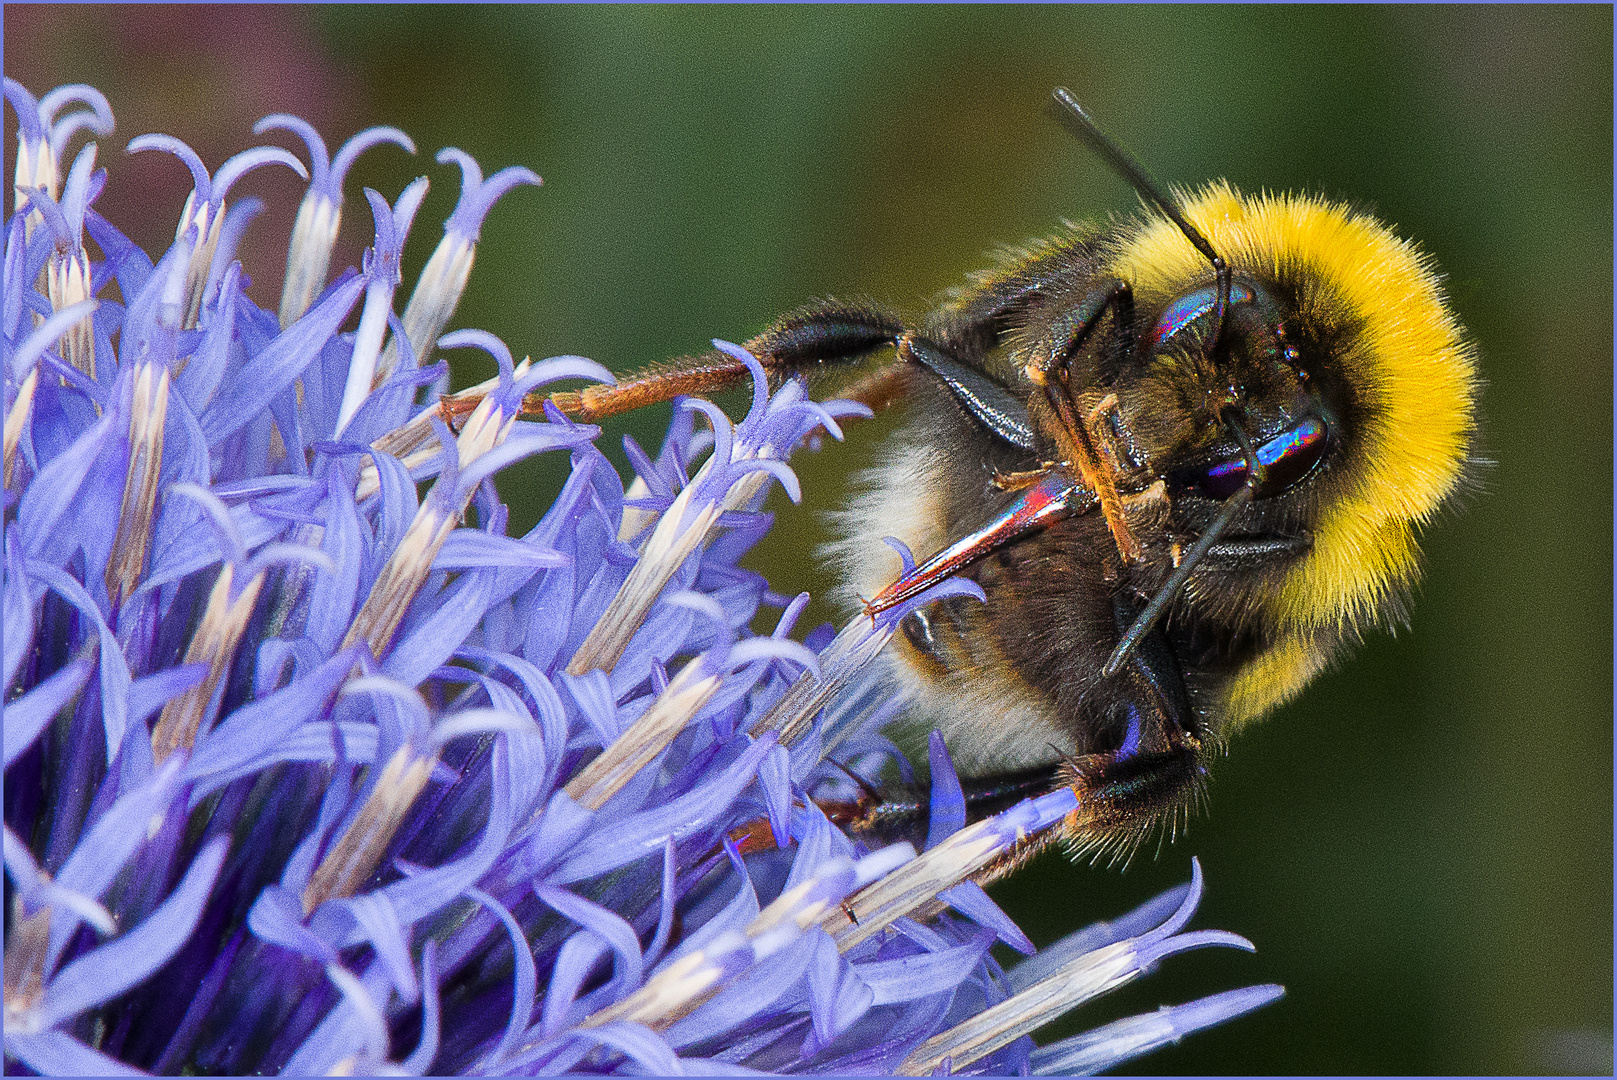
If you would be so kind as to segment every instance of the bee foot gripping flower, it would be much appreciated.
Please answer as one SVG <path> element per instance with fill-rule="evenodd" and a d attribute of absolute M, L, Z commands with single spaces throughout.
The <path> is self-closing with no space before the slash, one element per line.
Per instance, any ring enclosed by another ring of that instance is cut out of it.
<path fill-rule="evenodd" d="M 482 216 L 532 172 L 508 168 L 489 179 L 459 150 L 463 198 L 402 319 L 393 313 L 398 260 L 425 182 L 390 202 L 368 191 L 376 232 L 362 269 L 326 280 L 344 176 L 361 151 L 384 141 L 415 149 L 393 128 L 362 132 L 329 159 L 320 137 L 296 117 L 270 116 L 257 127 L 301 137 L 313 167 L 274 146 L 246 150 L 213 174 L 177 139 L 147 135 L 130 145 L 178 154 L 194 178 L 173 247 L 150 258 L 93 208 L 109 177 L 89 144 L 63 176 L 69 139 L 112 132 L 111 108 L 87 86 L 34 98 L 8 79 L 4 94 L 20 117 L 15 209 L 5 228 L 4 859 L 9 884 L 4 982 L 6 1068 L 39 1073 L 898 1071 L 1097 1069 L 1273 999 L 1263 986 L 1120 1022 L 1039 1050 L 1028 1030 L 1185 947 L 1246 944 L 1220 932 L 1183 932 L 1201 882 L 1002 971 L 989 946 L 1033 947 L 970 878 L 979 867 L 1071 809 L 1062 790 L 968 827 L 940 742 L 928 847 L 866 849 L 836 828 L 811 798 L 827 780 L 823 713 L 878 726 L 893 704 L 843 699 L 903 613 L 862 620 L 822 653 L 788 638 L 801 609 L 736 562 L 768 526 L 758 509 L 770 478 L 797 494 L 786 458 L 804 437 L 856 408 L 810 402 L 795 381 L 770 396 L 756 360 L 721 344 L 755 370 L 753 408 L 736 426 L 703 401 L 680 410 L 656 459 L 630 446 L 637 477 L 628 490 L 592 444 L 597 428 L 521 412 L 535 387 L 560 379 L 610 379 L 581 357 L 515 363 L 504 343 L 478 330 L 441 335 L 470 276 Z M 248 299 L 235 244 L 255 207 L 223 203 L 234 177 L 271 161 L 312 176 L 277 315 Z M 572 455 L 572 475 L 536 528 L 513 538 L 489 478 L 511 461 L 559 449 Z M 483 348 L 501 367 L 455 432 L 438 420 L 436 349 Z M 763 819 L 777 848 L 745 859 L 729 834 Z M 773 634 L 750 633 L 761 608 L 782 609 Z"/>

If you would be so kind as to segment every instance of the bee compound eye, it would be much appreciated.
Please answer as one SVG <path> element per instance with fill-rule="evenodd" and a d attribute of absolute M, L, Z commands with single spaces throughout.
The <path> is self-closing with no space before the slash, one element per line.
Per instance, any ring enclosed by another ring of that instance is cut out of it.
<path fill-rule="evenodd" d="M 1329 447 L 1329 427 L 1320 417 L 1308 416 L 1257 446 L 1256 454 L 1265 471 L 1265 478 L 1253 496 L 1257 499 L 1270 498 L 1284 493 L 1311 475 L 1323 460 Z M 1247 462 L 1243 456 L 1233 456 L 1211 465 L 1179 470 L 1170 475 L 1170 485 L 1181 491 L 1191 491 L 1204 497 L 1221 501 L 1235 494 L 1247 481 Z"/>
<path fill-rule="evenodd" d="M 1207 286 L 1183 295 L 1171 303 L 1162 313 L 1152 331 L 1151 344 L 1154 349 L 1159 349 L 1191 325 L 1211 315 L 1216 304 L 1217 291 L 1215 286 Z M 1231 306 L 1254 302 L 1254 293 L 1252 288 L 1241 282 L 1234 282 L 1231 287 L 1229 298 Z"/>

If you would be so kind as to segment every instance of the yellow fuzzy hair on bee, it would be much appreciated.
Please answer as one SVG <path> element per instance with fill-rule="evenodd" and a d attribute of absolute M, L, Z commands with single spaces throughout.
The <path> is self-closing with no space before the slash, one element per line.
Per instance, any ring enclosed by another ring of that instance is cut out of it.
<path fill-rule="evenodd" d="M 1388 621 L 1419 570 L 1415 531 L 1463 482 L 1473 433 L 1477 376 L 1474 349 L 1447 305 L 1438 275 L 1423 252 L 1369 216 L 1309 194 L 1244 195 L 1223 181 L 1181 198 L 1183 212 L 1237 272 L 1286 277 L 1303 285 L 1298 318 L 1350 329 L 1334 362 L 1368 405 L 1361 450 L 1353 456 L 1351 489 L 1321 510 L 1310 555 L 1299 561 L 1271 602 L 1270 614 L 1285 636 L 1230 686 L 1231 723 L 1256 717 L 1293 695 L 1326 663 L 1337 642 L 1368 624 Z M 1162 302 L 1208 271 L 1205 259 L 1170 221 L 1154 216 L 1140 231 L 1120 241 L 1113 266 L 1143 304 Z"/>

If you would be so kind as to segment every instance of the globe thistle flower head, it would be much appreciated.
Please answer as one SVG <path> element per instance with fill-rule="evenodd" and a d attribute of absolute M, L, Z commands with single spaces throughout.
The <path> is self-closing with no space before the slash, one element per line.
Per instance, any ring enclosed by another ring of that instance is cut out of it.
<path fill-rule="evenodd" d="M 807 597 L 783 598 L 737 561 L 770 527 L 761 505 L 772 483 L 799 497 L 789 455 L 863 407 L 811 400 L 795 380 L 774 389 L 744 349 L 715 342 L 753 369 L 753 401 L 737 424 L 706 401 L 683 401 L 656 455 L 628 441 L 628 486 L 594 445 L 599 429 L 573 422 L 543 396 L 554 383 L 612 377 L 581 356 L 516 362 L 504 341 L 473 328 L 444 334 L 472 271 L 482 221 L 501 197 L 539 177 L 517 166 L 489 177 L 461 150 L 437 156 L 461 169 L 462 197 L 402 316 L 395 314 L 400 258 L 428 180 L 417 179 L 391 200 L 366 188 L 375 238 L 360 267 L 327 279 L 346 175 L 364 149 L 413 143 L 394 128 L 362 131 L 330 157 L 319 134 L 298 118 L 275 114 L 255 128 L 301 139 L 310 166 L 282 147 L 255 146 L 212 171 L 177 138 L 146 134 L 128 148 L 174 153 L 192 175 L 172 246 L 149 256 L 94 210 L 108 178 L 90 142 L 62 169 L 73 137 L 111 135 L 112 111 L 93 89 L 69 86 L 38 99 L 7 79 L 20 127 L 14 210 L 5 227 L 4 299 L 5 1051 L 8 1070 L 41 1073 L 959 1071 L 1101 1068 L 1272 999 L 1278 988 L 1254 988 L 1110 1025 L 1038 1050 L 1029 1031 L 1184 948 L 1248 944 L 1224 932 L 1185 930 L 1202 881 L 1005 969 L 991 949 L 1035 950 L 971 877 L 1075 805 L 1065 789 L 972 824 L 942 740 L 931 746 L 931 829 L 924 844 L 871 849 L 835 828 L 823 809 L 847 783 L 829 750 L 864 768 L 908 766 L 879 732 L 896 707 L 867 669 L 903 610 L 792 638 Z M 253 304 L 235 250 L 255 201 L 225 202 L 235 178 L 268 163 L 309 177 L 276 313 Z M 514 537 L 491 478 L 524 457 L 561 451 L 572 461 L 564 489 L 532 530 Z M 438 351 L 482 349 L 500 374 L 450 400 Z M 913 605 L 976 588 L 946 581 Z"/>

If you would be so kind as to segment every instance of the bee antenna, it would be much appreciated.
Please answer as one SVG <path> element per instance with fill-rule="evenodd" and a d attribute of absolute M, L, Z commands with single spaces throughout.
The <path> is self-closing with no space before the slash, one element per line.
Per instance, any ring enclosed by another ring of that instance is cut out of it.
<path fill-rule="evenodd" d="M 1158 589 L 1118 643 L 1102 669 L 1102 676 L 1108 678 L 1115 676 L 1132 655 L 1143 638 L 1158 622 L 1198 564 L 1233 523 L 1238 512 L 1248 504 L 1265 478 L 1265 468 L 1244 428 L 1226 412 L 1225 421 L 1241 447 L 1248 472 L 1243 486 L 1225 500 L 1217 517 L 1180 561 L 1167 581 Z"/>
<path fill-rule="evenodd" d="M 1125 148 L 1106 134 L 1066 87 L 1056 87 L 1053 92 L 1056 118 L 1092 148 L 1141 195 L 1163 213 L 1210 263 L 1215 273 L 1214 350 L 1221 344 L 1232 281 L 1232 270 L 1197 228 L 1186 219 L 1174 197 L 1154 179 L 1140 162 Z"/>

